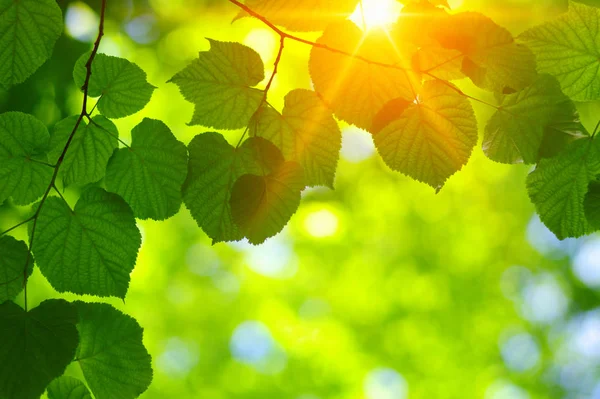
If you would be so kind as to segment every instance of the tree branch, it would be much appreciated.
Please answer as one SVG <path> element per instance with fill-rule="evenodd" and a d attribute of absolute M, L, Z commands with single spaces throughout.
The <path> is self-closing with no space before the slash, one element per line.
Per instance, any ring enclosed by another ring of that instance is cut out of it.
<path fill-rule="evenodd" d="M 33 221 L 28 253 L 23 273 L 24 299 L 24 307 L 27 312 L 27 279 L 28 281 L 27 271 L 31 258 L 31 254 L 33 247 L 38 219 L 41 211 L 51 191 L 55 185 L 60 168 L 65 158 L 66 154 L 73 139 L 83 118 L 88 115 L 87 106 L 89 84 L 92 73 L 92 64 L 99 48 L 101 40 L 104 34 L 104 26 L 106 3 L 107 0 L 102 0 L 98 33 L 96 40 L 89 58 L 85 65 L 86 73 L 84 84 L 81 88 L 83 92 L 83 99 L 82 110 L 57 162 L 54 168 L 54 172 L 50 182 L 35 212 L 33 217 L 25 222 Z"/>

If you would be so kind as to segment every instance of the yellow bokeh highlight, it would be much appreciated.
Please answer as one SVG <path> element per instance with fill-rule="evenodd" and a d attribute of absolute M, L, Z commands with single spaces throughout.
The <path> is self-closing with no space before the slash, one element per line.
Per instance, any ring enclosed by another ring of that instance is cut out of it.
<path fill-rule="evenodd" d="M 350 18 L 355 24 L 368 30 L 379 27 L 385 27 L 395 23 L 399 16 L 402 6 L 397 0 L 363 0 L 361 4 L 358 5 L 355 11 Z"/>
<path fill-rule="evenodd" d="M 326 209 L 322 209 L 309 213 L 304 220 L 304 227 L 310 235 L 316 238 L 322 238 L 334 236 L 338 232 L 339 222 L 337 215 L 330 210 Z"/>

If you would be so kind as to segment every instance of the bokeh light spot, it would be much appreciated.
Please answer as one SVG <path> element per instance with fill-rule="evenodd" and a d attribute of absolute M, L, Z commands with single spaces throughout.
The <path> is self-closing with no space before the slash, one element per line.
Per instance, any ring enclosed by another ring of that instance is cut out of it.
<path fill-rule="evenodd" d="M 520 333 L 510 337 L 503 342 L 501 346 L 501 355 L 507 367 L 512 370 L 519 372 L 523 372 L 531 369 L 537 365 L 540 359 L 540 350 L 538 345 L 534 338 L 529 333 Z"/>
<path fill-rule="evenodd" d="M 78 1 L 70 4 L 65 14 L 65 28 L 68 35 L 78 40 L 86 42 L 90 42 L 94 40 L 97 33 L 98 15 L 85 3 Z"/>
<path fill-rule="evenodd" d="M 319 238 L 331 237 L 337 233 L 339 224 L 338 217 L 331 210 L 325 209 L 321 209 L 308 214 L 304 220 L 304 227 L 309 234 L 314 237 Z"/>
<path fill-rule="evenodd" d="M 404 399 L 408 397 L 408 385 L 405 379 L 395 370 L 388 368 L 379 368 L 370 372 L 365 379 L 364 384 L 364 391 L 367 399 Z"/>
<path fill-rule="evenodd" d="M 583 244 L 575 256 L 573 263 L 573 270 L 575 274 L 579 279 L 581 281 L 589 287 L 596 288 L 600 287 L 600 239 L 596 238 Z"/>

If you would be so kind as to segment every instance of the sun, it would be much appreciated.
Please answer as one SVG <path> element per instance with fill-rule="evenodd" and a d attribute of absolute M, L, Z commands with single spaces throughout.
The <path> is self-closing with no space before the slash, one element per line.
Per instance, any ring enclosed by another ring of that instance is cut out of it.
<path fill-rule="evenodd" d="M 375 28 L 384 28 L 394 23 L 399 17 L 402 6 L 397 0 L 362 0 L 362 4 L 359 4 L 350 19 L 359 26 L 368 30 Z"/>

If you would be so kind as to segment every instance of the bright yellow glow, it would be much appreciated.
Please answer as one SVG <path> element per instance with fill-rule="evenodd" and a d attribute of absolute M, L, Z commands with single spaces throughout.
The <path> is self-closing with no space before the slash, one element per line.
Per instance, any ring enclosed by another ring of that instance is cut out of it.
<path fill-rule="evenodd" d="M 322 210 L 315 211 L 307 215 L 304 221 L 304 226 L 307 232 L 314 237 L 321 238 L 329 237 L 335 235 L 338 230 L 338 225 L 339 223 L 338 218 L 332 211 L 325 209 L 320 209 Z"/>
<path fill-rule="evenodd" d="M 397 0 L 362 0 L 362 8 L 360 3 L 350 19 L 357 25 L 368 30 L 379 27 L 383 27 L 384 28 L 396 22 L 400 14 L 402 6 Z"/>

